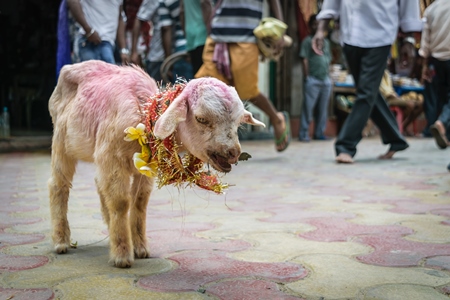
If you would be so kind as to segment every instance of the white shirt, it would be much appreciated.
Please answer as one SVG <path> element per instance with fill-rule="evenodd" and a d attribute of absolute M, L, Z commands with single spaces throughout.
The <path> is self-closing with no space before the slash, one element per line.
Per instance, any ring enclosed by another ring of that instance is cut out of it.
<path fill-rule="evenodd" d="M 90 27 L 94 29 L 99 35 L 102 41 L 109 41 L 114 47 L 116 38 L 119 18 L 120 13 L 119 9 L 123 2 L 122 0 L 81 0 L 80 3 L 86 20 Z M 79 31 L 82 35 L 86 34 L 81 26 Z"/>
<path fill-rule="evenodd" d="M 424 27 L 421 39 L 421 47 L 418 53 L 423 57 L 427 57 L 432 56 L 437 59 L 442 60 L 450 60 L 450 36 L 449 32 L 450 26 L 450 0 L 436 0 L 424 11 Z"/>
<path fill-rule="evenodd" d="M 336 19 L 340 18 L 341 38 L 341 43 L 363 48 L 371 48 L 391 45 L 395 41 L 399 27 L 405 32 L 420 32 L 422 29 L 422 23 L 420 19 L 420 11 L 419 0 L 324 0 L 321 12 L 318 14 L 317 19 Z"/>

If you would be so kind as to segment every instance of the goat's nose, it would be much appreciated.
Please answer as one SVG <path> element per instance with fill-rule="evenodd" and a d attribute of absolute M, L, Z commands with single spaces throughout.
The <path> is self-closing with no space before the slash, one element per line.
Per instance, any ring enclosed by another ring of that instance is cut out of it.
<path fill-rule="evenodd" d="M 233 164 L 237 162 L 241 152 L 239 147 L 234 147 L 236 148 L 230 148 L 228 151 L 228 163 Z"/>

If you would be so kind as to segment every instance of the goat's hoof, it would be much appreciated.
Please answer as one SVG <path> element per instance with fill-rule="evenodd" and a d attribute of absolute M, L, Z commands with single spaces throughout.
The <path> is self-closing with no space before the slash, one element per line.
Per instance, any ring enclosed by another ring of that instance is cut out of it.
<path fill-rule="evenodd" d="M 116 258 L 114 261 L 114 266 L 120 268 L 129 268 L 131 267 L 133 263 L 133 259 L 128 259 Z"/>
<path fill-rule="evenodd" d="M 67 253 L 69 246 L 70 245 L 63 243 L 65 244 L 55 244 L 55 249 L 56 253 L 60 254 L 64 254 Z"/>
<path fill-rule="evenodd" d="M 150 250 L 148 249 L 149 248 L 144 246 L 134 247 L 135 258 L 149 258 L 150 256 Z"/>

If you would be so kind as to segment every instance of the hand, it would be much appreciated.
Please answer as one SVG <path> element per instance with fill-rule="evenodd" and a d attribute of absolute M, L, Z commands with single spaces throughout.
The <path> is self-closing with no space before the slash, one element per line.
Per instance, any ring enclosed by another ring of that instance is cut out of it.
<path fill-rule="evenodd" d="M 432 79 L 431 73 L 427 65 L 425 64 L 422 69 L 421 82 L 422 84 L 426 81 L 431 83 Z"/>
<path fill-rule="evenodd" d="M 324 32 L 323 31 L 318 29 L 312 40 L 312 48 L 314 52 L 318 55 L 323 55 L 324 36 Z"/>
<path fill-rule="evenodd" d="M 285 45 L 285 41 L 284 37 L 282 37 L 276 41 L 274 45 L 275 49 L 276 54 L 277 53 L 281 53 L 282 52 Z"/>
<path fill-rule="evenodd" d="M 134 52 L 132 53 L 130 58 L 132 63 L 137 65 L 141 65 L 141 60 L 139 54 L 136 52 Z"/>
<path fill-rule="evenodd" d="M 122 65 L 127 65 L 131 62 L 130 57 L 130 55 L 129 54 L 125 54 L 121 53 L 121 57 Z"/>
<path fill-rule="evenodd" d="M 99 45 L 102 41 L 97 31 L 94 32 L 94 33 L 87 38 L 87 40 L 95 45 Z"/>

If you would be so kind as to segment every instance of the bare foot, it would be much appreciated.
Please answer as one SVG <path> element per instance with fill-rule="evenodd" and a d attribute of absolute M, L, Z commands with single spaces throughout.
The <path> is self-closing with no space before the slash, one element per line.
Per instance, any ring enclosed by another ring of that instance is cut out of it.
<path fill-rule="evenodd" d="M 336 155 L 335 161 L 338 163 L 348 164 L 352 164 L 354 162 L 352 157 L 349 154 L 345 153 L 340 153 L 337 157 Z"/>
<path fill-rule="evenodd" d="M 379 156 L 378 159 L 391 159 L 393 156 L 397 151 L 391 151 L 393 150 L 389 151 L 386 154 L 382 155 Z"/>

